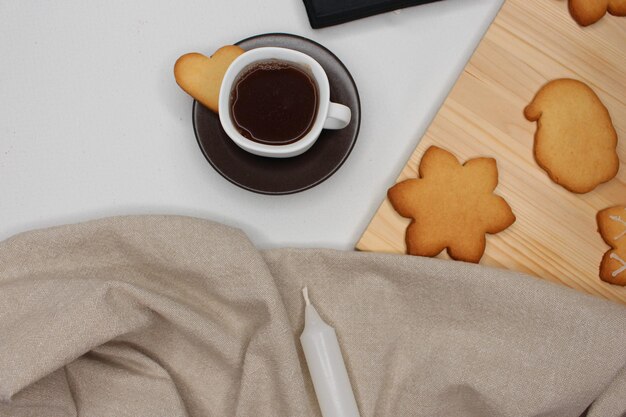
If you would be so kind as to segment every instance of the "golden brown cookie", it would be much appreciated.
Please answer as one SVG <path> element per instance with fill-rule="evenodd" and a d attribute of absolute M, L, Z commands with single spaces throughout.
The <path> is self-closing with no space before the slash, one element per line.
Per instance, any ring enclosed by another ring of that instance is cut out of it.
<path fill-rule="evenodd" d="M 245 51 L 239 47 L 232 45 L 228 45 L 217 50 L 210 58 L 198 53 L 189 53 L 182 56 L 177 60 L 174 69 L 174 73 L 176 81 L 181 88 L 195 99 L 214 112 L 218 113 L 218 103 L 220 87 L 225 73 L 232 61 Z"/>
<path fill-rule="evenodd" d="M 598 212 L 597 217 L 598 229 L 603 239 L 612 249 L 605 253 L 600 265 L 600 278 L 606 282 L 617 285 L 626 286 L 626 206 L 615 206 Z"/>
<path fill-rule="evenodd" d="M 617 151 L 617 136 L 608 111 L 591 88 L 582 82 L 570 79 L 559 79 L 550 82 L 541 88 L 531 103 L 525 108 L 524 115 L 530 121 L 538 121 L 538 126 L 535 134 L 534 155 L 539 166 L 545 170 L 554 182 L 575 193 L 587 193 L 600 184 L 609 181 L 618 173 L 619 161 Z"/>
<path fill-rule="evenodd" d="M 626 16 L 626 0 L 569 0 L 569 9 L 572 16 L 580 26 L 587 26 L 597 22 L 605 15 L 607 11 L 611 14 L 617 16 Z"/>
<path fill-rule="evenodd" d="M 480 158 L 469 160 L 463 165 L 450 153 L 440 148 L 432 146 L 425 153 L 419 165 L 419 178 L 406 180 L 393 186 L 388 192 L 388 198 L 395 209 L 401 216 L 413 219 L 406 231 L 407 252 L 413 255 L 434 257 L 446 248 L 451 258 L 462 261 L 478 263 L 484 252 L 486 244 L 485 233 L 495 234 L 509 227 L 515 220 L 512 210 L 503 198 L 492 194 L 498 183 L 498 175 L 496 161 L 491 158 Z"/>

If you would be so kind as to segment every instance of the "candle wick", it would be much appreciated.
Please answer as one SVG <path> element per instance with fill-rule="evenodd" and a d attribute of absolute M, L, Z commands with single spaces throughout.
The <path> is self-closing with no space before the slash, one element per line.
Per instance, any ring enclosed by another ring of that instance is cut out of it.
<path fill-rule="evenodd" d="M 306 287 L 305 286 L 302 290 L 303 295 L 306 305 L 311 305 L 308 293 L 308 288 Z"/>

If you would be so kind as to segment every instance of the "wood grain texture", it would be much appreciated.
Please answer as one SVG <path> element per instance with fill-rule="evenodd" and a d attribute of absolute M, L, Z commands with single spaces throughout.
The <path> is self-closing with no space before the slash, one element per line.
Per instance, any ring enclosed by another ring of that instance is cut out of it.
<path fill-rule="evenodd" d="M 595 25 L 585 28 L 578 26 L 568 13 L 567 2 L 556 0 L 507 0 L 430 127 L 396 181 L 416 177 L 418 164 L 425 150 L 434 144 L 452 152 L 462 161 L 480 156 L 496 157 L 499 171 L 499 184 L 495 192 L 507 200 L 517 217 L 517 222 L 503 233 L 488 236 L 487 248 L 481 264 L 521 271 L 589 293 L 626 304 L 626 289 L 602 282 L 598 276 L 598 267 L 604 253 L 609 249 L 598 234 L 595 216 L 598 211 L 612 205 L 626 204 L 626 18 L 607 16 Z M 527 122 L 522 111 L 541 87 L 550 80 L 565 77 L 581 80 L 593 88 L 610 112 L 619 140 L 620 170 L 616 178 L 583 195 L 574 194 L 553 183 L 535 161 L 532 152 L 536 123 Z M 404 235 L 409 220 L 399 216 L 386 199 L 381 205 L 357 245 L 358 250 L 394 253 L 405 253 Z"/>

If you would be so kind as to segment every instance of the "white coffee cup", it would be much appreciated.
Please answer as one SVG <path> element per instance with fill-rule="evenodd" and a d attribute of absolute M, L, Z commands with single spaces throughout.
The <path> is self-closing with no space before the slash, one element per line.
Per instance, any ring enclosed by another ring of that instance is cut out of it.
<path fill-rule="evenodd" d="M 319 63 L 311 57 L 303 53 L 291 49 L 272 47 L 262 47 L 245 52 L 234 60 L 228 68 L 225 74 L 221 85 L 219 97 L 219 116 L 222 127 L 235 144 L 247 151 L 254 154 L 267 157 L 283 158 L 297 156 L 308 150 L 318 139 L 323 129 L 341 129 L 347 126 L 351 119 L 351 111 L 349 107 L 330 101 L 330 91 L 328 77 Z M 231 94 L 234 84 L 238 79 L 239 74 L 247 67 L 256 62 L 274 60 L 284 61 L 296 64 L 307 69 L 314 79 L 318 87 L 319 103 L 316 116 L 312 126 L 308 133 L 300 139 L 292 143 L 281 145 L 270 145 L 256 142 L 245 137 L 240 133 L 233 122 L 230 109 Z"/>

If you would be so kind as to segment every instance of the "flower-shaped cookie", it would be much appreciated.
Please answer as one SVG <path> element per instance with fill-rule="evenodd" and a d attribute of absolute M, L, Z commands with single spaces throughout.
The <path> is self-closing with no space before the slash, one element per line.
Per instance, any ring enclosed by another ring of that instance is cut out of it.
<path fill-rule="evenodd" d="M 412 255 L 425 256 L 435 256 L 446 248 L 451 258 L 462 261 L 478 263 L 484 252 L 486 244 L 485 233 L 495 234 L 505 229 L 516 220 L 510 207 L 503 198 L 493 194 L 498 182 L 497 162 L 491 158 L 480 158 L 469 160 L 462 166 L 450 152 L 433 146 L 426 151 L 419 165 L 419 178 L 407 180 L 397 184 L 388 191 L 388 198 L 395 209 L 401 216 L 413 219 L 406 231 L 407 252 Z"/>
<path fill-rule="evenodd" d="M 604 240 L 612 249 L 605 253 L 600 265 L 600 278 L 606 282 L 617 285 L 626 286 L 626 206 L 615 206 L 598 212 L 597 217 L 598 228 L 601 235 Z"/>
<path fill-rule="evenodd" d="M 617 16 L 626 16 L 626 0 L 569 0 L 569 8 L 572 15 L 577 22 L 582 26 L 588 26 L 600 20 L 605 15 L 607 11 L 611 14 Z"/>

